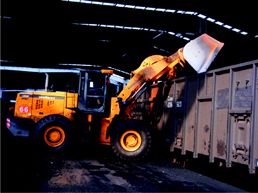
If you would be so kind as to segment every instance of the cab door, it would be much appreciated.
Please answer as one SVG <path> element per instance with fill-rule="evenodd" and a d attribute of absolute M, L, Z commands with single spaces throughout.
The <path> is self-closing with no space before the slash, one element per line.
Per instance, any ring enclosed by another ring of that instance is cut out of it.
<path fill-rule="evenodd" d="M 85 71 L 87 72 L 83 72 L 80 74 L 79 95 L 79 109 L 88 112 L 93 113 L 91 112 L 103 113 L 105 110 L 106 87 L 106 75 L 105 75 L 100 72 L 96 71 L 91 72 Z"/>

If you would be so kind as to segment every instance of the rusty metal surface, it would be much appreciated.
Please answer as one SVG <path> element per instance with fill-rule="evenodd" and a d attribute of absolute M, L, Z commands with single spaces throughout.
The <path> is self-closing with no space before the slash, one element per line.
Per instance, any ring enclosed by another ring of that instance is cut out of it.
<path fill-rule="evenodd" d="M 218 69 L 200 75 L 187 78 L 180 78 L 173 81 L 167 95 L 163 91 L 164 106 L 159 124 L 159 128 L 165 128 L 170 130 L 171 152 L 178 148 L 183 155 L 190 151 L 194 157 L 201 155 L 209 156 L 210 163 L 220 159 L 229 167 L 236 163 L 248 166 L 250 173 L 254 173 L 258 163 L 258 98 L 257 94 L 258 88 L 258 80 L 257 76 L 258 72 L 258 60 L 248 62 Z"/>
<path fill-rule="evenodd" d="M 210 149 L 210 143 L 211 125 L 211 111 L 212 105 L 211 100 L 202 100 L 204 101 L 199 101 L 198 106 L 199 111 L 198 112 L 197 132 L 197 153 L 199 153 L 205 155 L 209 155 Z"/>
<path fill-rule="evenodd" d="M 174 111 L 171 112 L 173 113 L 170 113 L 169 121 L 171 121 L 171 116 L 175 120 L 173 124 L 174 129 L 174 133 L 173 138 L 174 136 L 173 143 L 172 145 L 171 143 L 171 149 L 176 148 L 174 147 L 182 149 L 183 143 L 183 138 L 184 120 L 184 115 L 185 103 L 184 103 L 186 95 L 186 82 L 185 80 L 175 81 L 175 85 L 174 89 L 171 89 L 169 95 L 173 97 L 175 101 L 175 104 Z"/>
<path fill-rule="evenodd" d="M 204 75 L 200 75 L 190 80 L 186 80 L 187 97 L 184 103 L 186 106 L 184 114 L 186 115 L 185 122 L 185 133 L 183 141 L 185 141 L 185 150 L 192 152 L 195 158 L 200 154 L 209 156 L 212 163 L 215 159 L 223 160 L 228 167 L 235 163 L 243 164 L 248 166 L 251 173 L 255 172 L 255 167 L 257 167 L 258 152 L 257 137 L 258 133 L 257 116 L 257 109 L 258 98 L 256 93 L 258 88 L 257 73 L 257 66 L 258 60 L 227 67 L 208 72 Z M 198 92 L 196 98 L 193 89 L 195 89 L 195 84 L 198 84 Z M 185 154 L 184 150 L 181 154 Z"/>
<path fill-rule="evenodd" d="M 252 143 L 251 141 L 251 151 L 250 149 L 251 154 L 250 159 L 251 159 L 250 164 L 250 172 L 253 172 L 253 168 L 258 167 L 258 67 L 257 63 L 253 65 L 255 69 L 253 72 L 253 79 L 254 83 L 253 84 L 255 85 L 253 89 L 253 97 L 254 95 L 252 102 L 254 108 L 252 108 L 252 128 L 254 128 L 252 133 L 251 134 L 252 138 L 251 136 Z"/>
<path fill-rule="evenodd" d="M 196 126 L 195 124 L 196 110 L 196 106 L 197 88 L 197 82 L 194 80 L 196 79 L 189 79 L 188 82 L 188 90 L 187 88 L 188 93 L 192 93 L 190 94 L 188 94 L 186 100 L 191 105 L 187 105 L 186 110 L 188 112 L 186 115 L 186 122 L 185 133 L 184 138 L 188 140 L 184 140 L 185 148 L 184 146 L 184 151 L 189 151 L 193 152 L 194 150 L 194 143 Z"/>
<path fill-rule="evenodd" d="M 229 95 L 230 95 L 229 91 L 230 81 L 228 73 L 228 71 L 225 72 L 221 74 L 215 74 L 215 82 L 216 80 L 215 87 L 214 99 L 213 102 L 215 103 L 214 114 L 214 121 L 213 140 L 212 149 L 214 157 L 224 159 L 226 159 L 227 137 L 228 124 L 229 100 Z"/>

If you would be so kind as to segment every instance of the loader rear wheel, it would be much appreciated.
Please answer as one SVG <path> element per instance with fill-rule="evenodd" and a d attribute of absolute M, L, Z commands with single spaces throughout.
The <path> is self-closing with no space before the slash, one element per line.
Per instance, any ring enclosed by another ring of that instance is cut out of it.
<path fill-rule="evenodd" d="M 117 124 L 114 135 L 113 134 L 112 141 L 112 148 L 115 155 L 119 158 L 126 161 L 137 161 L 141 160 L 147 156 L 150 151 L 151 147 L 152 140 L 151 139 L 151 134 L 149 130 L 139 121 L 125 121 L 127 122 Z"/>
<path fill-rule="evenodd" d="M 39 146 L 42 150 L 44 150 L 54 152 L 61 152 L 68 148 L 70 146 L 71 142 L 71 125 L 70 121 L 61 116 L 57 116 L 53 115 L 55 116 L 49 116 L 40 120 L 36 126 L 35 132 L 33 134 L 33 139 Z"/>
<path fill-rule="evenodd" d="M 54 126 L 50 126 L 45 129 L 44 134 L 44 140 L 47 145 L 51 147 L 57 147 L 63 144 L 65 140 L 66 136 L 64 131 L 62 127 L 53 125 Z"/>

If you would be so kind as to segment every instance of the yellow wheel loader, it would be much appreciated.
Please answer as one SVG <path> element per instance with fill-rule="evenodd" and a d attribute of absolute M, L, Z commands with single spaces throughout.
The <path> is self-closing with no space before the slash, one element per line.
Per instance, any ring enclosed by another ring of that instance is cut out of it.
<path fill-rule="evenodd" d="M 116 86 L 110 83 L 111 70 L 80 70 L 78 92 L 74 93 L 68 92 L 39 91 L 18 93 L 13 117 L 7 118 L 6 123 L 7 127 L 14 135 L 21 136 L 30 136 L 41 148 L 53 151 L 61 151 L 68 147 L 74 138 L 81 129 L 90 136 L 95 138 L 96 142 L 103 144 L 111 145 L 115 155 L 124 160 L 138 160 L 144 157 L 149 153 L 152 143 L 152 130 L 147 121 L 134 120 L 130 115 L 136 100 L 147 86 L 163 77 L 172 78 L 176 77 L 176 73 L 175 69 L 179 64 L 183 67 L 189 65 L 199 73 L 205 72 L 208 68 L 224 44 L 218 41 L 206 34 L 203 34 L 188 43 L 171 56 L 154 55 L 146 58 L 137 69 L 131 72 L 131 78 L 123 89 L 119 91 Z"/>

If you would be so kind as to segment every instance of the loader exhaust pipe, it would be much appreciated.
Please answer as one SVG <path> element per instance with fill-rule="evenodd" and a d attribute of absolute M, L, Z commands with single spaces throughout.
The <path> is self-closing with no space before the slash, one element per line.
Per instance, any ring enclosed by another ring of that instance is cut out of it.
<path fill-rule="evenodd" d="M 194 70 L 198 73 L 206 72 L 212 62 L 219 52 L 222 47 L 223 47 L 224 43 L 220 42 L 217 40 L 206 34 L 202 34 L 202 35 L 193 40 L 192 40 L 183 47 L 183 56 L 186 61 L 192 66 Z"/>

